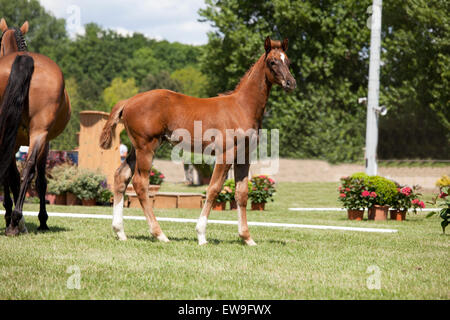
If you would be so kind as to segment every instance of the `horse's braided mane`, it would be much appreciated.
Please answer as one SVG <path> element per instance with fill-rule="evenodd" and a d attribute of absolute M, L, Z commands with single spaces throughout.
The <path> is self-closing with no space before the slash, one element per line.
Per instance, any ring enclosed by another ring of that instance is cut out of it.
<path fill-rule="evenodd" d="M 22 33 L 19 28 L 13 27 L 7 29 L 10 30 L 14 30 L 14 34 L 16 42 L 18 49 L 18 51 L 28 51 L 27 45 L 24 37 Z M 4 34 L 3 32 L 0 36 L 0 45 Z"/>

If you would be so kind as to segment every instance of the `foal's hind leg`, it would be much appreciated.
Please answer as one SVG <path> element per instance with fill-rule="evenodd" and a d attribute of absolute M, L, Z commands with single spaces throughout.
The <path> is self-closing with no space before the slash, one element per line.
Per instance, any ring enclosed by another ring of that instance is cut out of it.
<path fill-rule="evenodd" d="M 47 188 L 47 181 L 45 176 L 47 157 L 48 155 L 49 145 L 48 141 L 45 146 L 44 152 L 41 157 L 37 162 L 37 173 L 36 186 L 38 193 L 40 201 L 40 210 L 38 216 L 40 223 L 38 230 L 44 231 L 49 229 L 47 225 L 48 215 L 46 209 L 46 201 L 45 197 Z"/>
<path fill-rule="evenodd" d="M 112 227 L 113 231 L 118 235 L 119 240 L 127 240 L 124 230 L 123 219 L 123 212 L 124 196 L 128 185 L 135 169 L 136 161 L 136 156 L 133 148 L 126 159 L 119 167 L 115 172 L 114 181 L 114 199 L 113 216 Z"/>
<path fill-rule="evenodd" d="M 133 186 L 140 202 L 150 228 L 150 232 L 154 237 L 163 242 L 169 242 L 169 240 L 162 231 L 158 222 L 153 212 L 152 204 L 149 198 L 148 192 L 149 180 L 149 176 L 153 159 L 154 151 L 158 145 L 158 139 L 153 139 L 142 147 L 136 149 L 136 169 L 133 178 Z"/>
<path fill-rule="evenodd" d="M 16 163 L 14 158 L 11 163 L 6 176 L 3 184 L 4 188 L 4 199 L 3 204 L 5 208 L 5 215 L 6 227 L 10 226 L 13 203 L 11 198 L 10 191 L 12 192 L 14 197 L 14 201 L 17 201 L 19 192 L 20 182 L 20 174 L 17 168 Z"/>

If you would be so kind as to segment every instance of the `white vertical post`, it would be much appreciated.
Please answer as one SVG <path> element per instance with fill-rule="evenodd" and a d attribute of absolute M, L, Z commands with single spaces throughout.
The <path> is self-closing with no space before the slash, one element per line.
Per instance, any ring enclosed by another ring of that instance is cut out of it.
<path fill-rule="evenodd" d="M 366 137 L 365 160 L 366 174 L 371 175 L 377 175 L 377 167 L 376 156 L 378 140 L 378 115 L 376 111 L 379 103 L 379 83 L 380 61 L 381 28 L 382 0 L 373 0 L 372 10 L 371 27 L 370 61 L 369 69 L 368 92 L 367 115 Z"/>

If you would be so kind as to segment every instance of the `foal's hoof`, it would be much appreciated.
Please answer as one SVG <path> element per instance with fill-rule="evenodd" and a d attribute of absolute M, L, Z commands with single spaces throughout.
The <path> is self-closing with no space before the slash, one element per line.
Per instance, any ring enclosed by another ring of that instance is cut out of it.
<path fill-rule="evenodd" d="M 257 245 L 255 241 L 254 240 L 250 238 L 251 239 L 244 240 L 245 244 L 249 246 L 255 246 Z"/>
<path fill-rule="evenodd" d="M 14 227 L 13 228 L 10 224 L 5 231 L 5 235 L 8 236 L 12 236 L 10 237 L 17 236 L 19 235 L 19 230 L 18 226 Z"/>
<path fill-rule="evenodd" d="M 50 230 L 48 226 L 46 225 L 48 224 L 42 224 L 36 229 L 39 231 L 46 231 Z"/>
<path fill-rule="evenodd" d="M 160 242 L 170 242 L 170 240 L 166 237 L 164 233 L 161 233 L 160 235 L 156 237 Z"/>

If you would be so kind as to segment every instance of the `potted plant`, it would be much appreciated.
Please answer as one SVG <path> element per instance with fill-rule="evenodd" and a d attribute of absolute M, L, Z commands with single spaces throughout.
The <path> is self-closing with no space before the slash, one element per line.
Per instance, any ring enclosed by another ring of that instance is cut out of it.
<path fill-rule="evenodd" d="M 72 185 L 78 173 L 77 167 L 69 164 L 63 164 L 54 167 L 50 170 L 48 178 L 48 185 L 47 190 L 49 194 L 55 194 L 55 204 L 61 204 L 63 205 L 68 204 L 69 199 L 69 203 L 73 203 L 72 197 L 70 195 L 72 192 Z"/>
<path fill-rule="evenodd" d="M 365 207 L 367 206 L 367 199 L 363 196 L 364 186 L 364 180 L 359 178 L 343 177 L 341 180 L 341 186 L 339 186 L 339 201 L 342 201 L 343 207 L 347 209 L 348 219 L 361 221 L 363 219 Z"/>
<path fill-rule="evenodd" d="M 254 176 L 251 180 L 252 185 L 251 190 L 249 194 L 249 198 L 251 199 L 251 206 L 252 210 L 257 210 L 261 211 L 265 209 L 265 205 L 269 199 L 270 200 L 273 201 L 273 196 L 275 193 L 274 180 L 265 175 L 257 175 L 259 176 Z"/>
<path fill-rule="evenodd" d="M 439 194 L 435 197 L 432 200 L 431 204 L 435 205 L 437 205 L 443 208 L 439 211 L 434 211 L 428 214 L 427 217 L 428 218 L 436 214 L 438 214 L 442 220 L 441 222 L 441 226 L 444 234 L 445 234 L 445 230 L 448 225 L 449 225 L 450 215 L 450 197 L 448 197 L 448 196 L 450 192 L 450 186 L 448 185 L 446 186 L 441 186 L 439 190 Z"/>
<path fill-rule="evenodd" d="M 226 199 L 226 201 L 230 203 L 230 210 L 238 209 L 237 208 L 237 206 L 235 198 L 235 183 L 234 179 L 227 179 L 224 184 L 221 192 L 225 190 L 225 194 L 224 195 Z"/>
<path fill-rule="evenodd" d="M 149 191 L 153 193 L 157 193 L 159 191 L 160 187 L 163 182 L 165 178 L 164 174 L 160 171 L 154 167 L 152 166 L 149 177 Z"/>
<path fill-rule="evenodd" d="M 73 192 L 76 194 L 77 198 L 81 199 L 83 205 L 92 206 L 96 204 L 96 200 L 105 188 L 106 185 L 104 176 L 100 174 L 94 173 L 87 170 L 82 170 L 75 180 L 72 186 Z"/>
<path fill-rule="evenodd" d="M 407 186 L 403 186 L 397 185 L 397 194 L 393 198 L 390 213 L 390 220 L 404 221 L 406 218 L 406 214 L 408 209 L 412 208 L 415 213 L 417 208 L 424 208 L 425 206 L 423 202 L 418 199 L 421 194 L 416 191 L 420 188 L 417 184 L 411 188 Z"/>
<path fill-rule="evenodd" d="M 390 206 L 393 202 L 396 195 L 398 193 L 396 184 L 392 181 L 386 178 L 379 176 L 369 176 L 364 173 L 357 173 L 352 176 L 352 178 L 358 178 L 362 180 L 364 185 L 364 189 L 361 193 L 361 195 L 365 200 L 368 210 L 368 216 L 369 220 L 387 220 L 388 211 Z"/>

